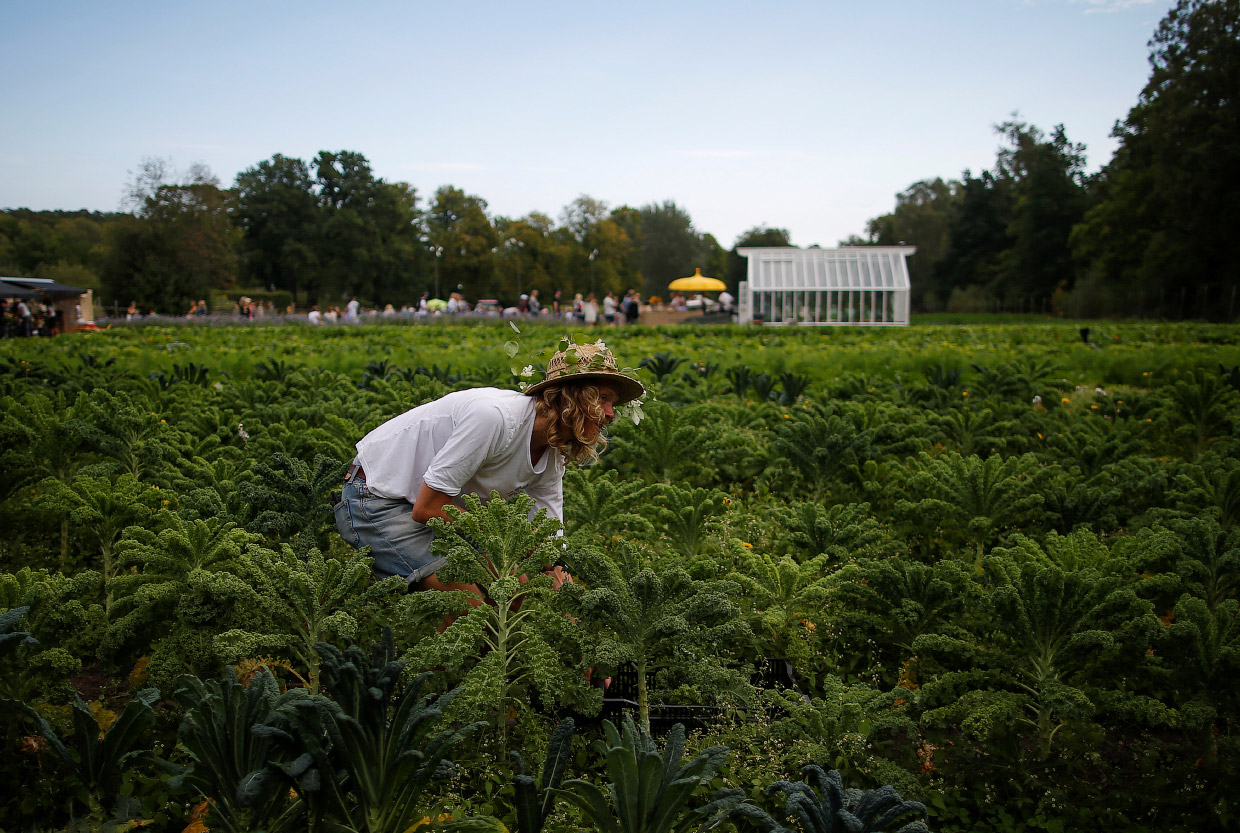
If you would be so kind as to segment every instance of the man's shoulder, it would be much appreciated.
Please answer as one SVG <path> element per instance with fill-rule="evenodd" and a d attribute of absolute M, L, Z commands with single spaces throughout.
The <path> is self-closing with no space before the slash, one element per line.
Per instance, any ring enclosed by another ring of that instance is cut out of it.
<path fill-rule="evenodd" d="M 510 411 L 516 409 L 523 409 L 532 405 L 532 400 L 519 391 L 492 387 L 481 387 L 479 388 L 470 388 L 450 393 L 444 396 L 441 401 L 450 402 L 455 406 L 482 409 L 491 408 L 498 412 Z"/>

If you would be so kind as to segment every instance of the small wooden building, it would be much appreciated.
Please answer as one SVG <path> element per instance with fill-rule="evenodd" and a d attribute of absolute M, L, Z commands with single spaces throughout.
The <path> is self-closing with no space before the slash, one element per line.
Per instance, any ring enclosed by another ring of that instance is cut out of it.
<path fill-rule="evenodd" d="M 860 246 L 839 248 L 743 247 L 736 251 L 748 260 L 747 279 L 738 286 L 738 323 L 794 324 L 816 326 L 854 325 L 859 326 L 908 326 L 911 289 L 906 259 L 916 251 L 912 246 Z"/>
<path fill-rule="evenodd" d="M 15 289 L 22 290 L 27 298 L 41 298 L 54 307 L 59 314 L 62 330 L 94 329 L 93 300 L 93 291 L 66 285 L 50 279 L 19 277 L 0 277 L 0 296 L 17 296 Z M 3 287 L 16 288 L 6 291 Z"/>

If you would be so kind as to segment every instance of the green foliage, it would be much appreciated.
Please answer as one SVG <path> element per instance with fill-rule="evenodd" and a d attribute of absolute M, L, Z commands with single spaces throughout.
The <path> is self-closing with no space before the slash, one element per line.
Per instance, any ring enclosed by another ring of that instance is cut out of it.
<path fill-rule="evenodd" d="M 882 555 L 888 552 L 891 535 L 874 516 L 869 504 L 838 504 L 827 506 L 812 502 L 790 504 L 790 512 L 778 519 L 788 530 L 788 539 L 793 546 L 807 557 L 829 554 L 837 562 L 864 555 Z"/>
<path fill-rule="evenodd" d="M 889 455 L 906 454 L 921 446 L 922 442 L 894 416 L 892 409 L 871 403 L 838 407 L 809 403 L 807 407 L 792 409 L 783 422 L 776 425 L 773 438 L 773 449 L 791 464 L 791 469 L 810 490 L 811 496 L 817 498 L 835 494 L 845 494 L 860 487 L 864 479 L 863 473 L 866 463 L 883 459 Z"/>
<path fill-rule="evenodd" d="M 20 655 L 22 648 L 39 644 L 37 640 L 28 632 L 15 630 L 16 625 L 25 617 L 29 610 L 28 606 L 20 606 L 0 613 L 0 669 L 4 669 L 3 682 L 0 686 L 0 694 L 5 702 L 23 699 L 24 692 L 18 682 L 22 678 L 14 660 Z"/>
<path fill-rule="evenodd" d="M 822 556 L 800 563 L 788 556 L 777 558 L 747 549 L 737 559 L 735 570 L 727 577 L 739 585 L 746 601 L 746 617 L 764 656 L 787 658 L 802 666 L 813 652 L 807 636 L 824 623 L 824 603 L 827 593 L 829 556 Z"/>
<path fill-rule="evenodd" d="M 1238 55 L 1235 33 L 1240 21 L 1240 8 L 1234 1 L 1180 0 L 1166 12 L 1150 40 L 1150 76 L 1138 99 L 1116 131 L 1120 145 L 1102 177 L 1099 200 L 1073 234 L 1074 250 L 1092 290 L 1116 312 L 1173 316 L 1221 317 L 1237 275 L 1227 256 L 1209 244 L 1236 224 L 1237 214 L 1224 178 L 1234 159 L 1240 127 L 1233 116 L 1238 84 L 1235 68 Z"/>
<path fill-rule="evenodd" d="M 105 732 L 101 728 L 93 712 L 80 697 L 75 700 L 72 708 L 74 732 L 69 745 L 64 742 L 44 717 L 32 708 L 25 706 L 26 713 L 34 722 L 56 758 L 80 789 L 76 796 L 88 809 L 89 816 L 96 825 L 100 824 L 112 798 L 116 796 L 125 767 L 135 765 L 138 759 L 150 754 L 150 749 L 139 745 L 145 732 L 155 724 L 155 714 L 152 707 L 160 694 L 157 689 L 146 689 L 135 694 Z"/>
<path fill-rule="evenodd" d="M 906 801 L 889 785 L 873 790 L 846 789 L 838 771 L 824 772 L 820 766 L 810 764 L 802 768 L 806 778 L 800 782 L 780 781 L 768 788 L 770 792 L 783 792 L 785 800 L 785 813 L 806 833 L 877 833 L 882 830 L 897 833 L 930 833 L 925 821 L 926 809 L 920 802 Z M 759 808 L 745 803 L 728 813 L 734 819 L 744 819 L 761 830 L 771 833 L 792 833 L 792 829 L 781 825 Z"/>
<path fill-rule="evenodd" d="M 1139 428 L 1122 421 L 1116 422 L 1102 418 L 1081 419 L 1069 425 L 1061 425 L 1045 431 L 1045 436 L 1040 444 L 1043 456 L 1060 461 L 1067 468 L 1078 471 L 1085 478 L 1093 478 L 1106 471 L 1108 466 L 1113 466 L 1139 453 L 1147 444 Z"/>
<path fill-rule="evenodd" d="M 237 576 L 242 550 L 259 542 L 260 537 L 214 519 L 187 521 L 165 509 L 156 516 L 160 531 L 139 527 L 128 527 L 116 549 L 123 571 L 109 585 L 114 598 L 104 650 L 113 652 L 136 641 L 141 648 L 152 632 L 164 632 L 150 644 L 155 658 L 146 670 L 153 682 L 163 686 L 173 681 L 186 669 L 200 674 L 214 673 L 218 660 L 209 647 L 205 657 L 195 657 L 180 650 L 190 641 L 210 645 L 213 636 L 233 623 L 233 609 L 248 590 Z M 186 632 L 197 632 L 197 638 Z"/>
<path fill-rule="evenodd" d="M 14 626 L 24 617 L 30 608 L 24 606 L 5 611 L 0 617 L 0 659 L 5 659 L 23 645 L 38 644 L 36 640 L 27 632 L 13 630 Z"/>
<path fill-rule="evenodd" d="M 672 450 L 681 466 L 680 472 L 685 477 L 704 487 L 710 486 L 732 492 L 751 489 L 771 461 L 769 432 L 765 423 L 770 414 L 738 403 L 713 399 L 685 406 L 680 420 L 681 424 L 696 427 L 696 433 L 682 438 L 678 436 Z"/>
<path fill-rule="evenodd" d="M 1180 554 L 1176 561 L 1176 570 L 1187 592 L 1204 601 L 1212 610 L 1227 598 L 1235 598 L 1240 584 L 1240 528 L 1223 529 L 1210 518 L 1198 518 L 1171 524 L 1180 543 Z"/>
<path fill-rule="evenodd" d="M 745 365 L 738 365 L 725 370 L 725 375 L 730 384 L 729 392 L 733 393 L 741 400 L 745 399 L 752 385 L 752 374 L 750 368 Z"/>
<path fill-rule="evenodd" d="M 435 690 L 466 683 L 448 709 L 501 730 L 466 748 L 462 778 L 428 786 L 412 823 L 450 810 L 456 823 L 518 826 L 517 803 L 539 812 L 544 829 L 590 825 L 575 804 L 549 804 L 547 775 L 595 780 L 590 760 L 554 743 L 541 779 L 515 783 L 496 755 L 508 746 L 535 760 L 562 713 L 594 714 L 601 695 L 585 681 L 640 670 L 648 704 L 688 705 L 710 716 L 694 749 L 720 743 L 735 751 L 714 777 L 762 806 L 765 788 L 809 761 L 869 788 L 886 784 L 932 805 L 941 829 L 1229 829 L 1238 757 L 1235 727 L 1236 426 L 1229 373 L 1216 386 L 1197 370 L 1240 365 L 1234 328 L 1202 324 L 1099 322 L 1083 345 L 1075 323 L 731 330 L 725 339 L 700 328 L 628 328 L 608 337 L 624 362 L 666 351 L 690 358 L 662 381 L 665 404 L 639 426 L 616 424 L 600 465 L 567 474 L 565 539 L 516 509 L 475 533 L 439 535 L 492 598 L 474 610 L 459 593 L 401 595 L 402 582 L 374 582 L 369 558 L 335 536 L 326 496 L 362 433 L 448 389 L 417 368 L 464 385 L 493 380 L 502 323 L 453 321 L 418 327 L 372 322 L 357 328 L 158 326 L 118 327 L 83 338 L 0 342 L 0 493 L 7 521 L 0 530 L 0 611 L 29 608 L 10 631 L 29 633 L 3 661 L 0 696 L 32 703 L 62 739 L 70 736 L 76 687 L 104 727 L 112 704 L 148 682 L 166 687 L 187 669 L 211 680 L 229 659 L 243 680 L 262 664 L 314 682 L 318 642 L 368 640 L 389 624 L 399 634 L 398 652 L 440 672 Z M 189 755 L 191 743 L 240 756 L 217 780 L 235 807 L 203 821 L 214 828 L 327 829 L 343 817 L 313 779 L 342 770 L 334 741 L 325 741 L 322 770 L 284 717 L 245 718 L 274 694 L 285 714 L 306 707 L 307 738 L 327 738 L 335 719 L 313 717 L 308 687 L 282 697 L 255 677 L 249 689 L 221 684 L 167 763 L 135 756 L 99 806 L 117 822 L 181 829 L 212 788 L 190 785 L 209 768 Z M 7 829 L 82 827 L 87 795 L 46 744 L 8 720 L 0 824 Z M 741 361 L 752 376 L 802 375 L 812 386 L 793 404 L 724 395 L 723 368 Z M 750 670 L 773 652 L 796 658 L 795 689 L 754 690 Z M 524 281 L 569 273 L 526 244 L 494 269 L 506 278 L 520 258 Z M 561 557 L 578 582 L 552 594 L 541 568 Z M 175 369 L 210 368 L 207 385 L 151 381 Z M 287 733 L 230 738 L 219 726 L 252 722 Z M 154 744 L 171 751 L 173 719 L 154 723 Z M 240 783 L 264 755 L 279 776 Z M 608 253 L 598 278 L 619 276 L 624 256 Z M 497 553 L 512 568 L 503 576 L 478 552 Z M 383 360 L 387 377 L 364 380 L 367 363 Z M 581 746 L 600 735 L 577 719 Z M 442 636 L 433 633 L 445 613 L 458 618 Z M 740 799 L 721 795 L 711 818 Z M 173 762 L 193 763 L 177 782 Z M 342 782 L 351 809 L 361 795 Z"/>
<path fill-rule="evenodd" d="M 1163 429 L 1172 448 L 1190 461 L 1194 461 L 1217 444 L 1221 443 L 1223 448 L 1234 451 L 1228 440 L 1234 443 L 1233 431 L 1237 414 L 1240 410 L 1240 393 L 1227 384 L 1219 375 L 1205 371 L 1196 371 L 1190 379 L 1176 381 L 1166 392 L 1164 402 L 1157 412 Z"/>
<path fill-rule="evenodd" d="M 640 480 L 620 480 L 616 471 L 606 471 L 597 466 L 584 469 L 576 467 L 568 468 L 565 477 L 565 525 L 569 536 L 584 532 L 596 535 L 626 533 L 636 537 L 648 538 L 653 536 L 654 528 L 650 521 L 633 510 L 644 502 L 653 489 Z"/>
<path fill-rule="evenodd" d="M 779 403 L 784 406 L 793 406 L 809 386 L 812 380 L 807 376 L 786 371 L 779 374 L 779 382 L 782 389 L 778 399 Z"/>
<path fill-rule="evenodd" d="M 730 500 L 726 495 L 713 490 L 698 488 L 685 489 L 668 483 L 659 487 L 652 496 L 655 500 L 648 505 L 656 523 L 663 532 L 672 548 L 685 557 L 691 559 L 703 552 L 715 528 L 715 518 L 725 512 Z"/>
<path fill-rule="evenodd" d="M 565 718 L 551 735 L 543 767 L 541 783 L 525 773 L 523 761 L 517 752 L 510 753 L 515 763 L 516 773 L 513 777 L 514 800 L 518 833 L 541 833 L 555 804 L 572 751 L 572 740 L 575 723 L 571 718 Z"/>
<path fill-rule="evenodd" d="M 1183 678 L 1193 682 L 1183 695 L 1185 702 L 1178 704 L 1180 713 L 1187 724 L 1201 731 L 1205 756 L 1211 765 L 1217 763 L 1219 733 L 1226 735 L 1233 729 L 1239 703 L 1233 686 L 1228 683 L 1240 669 L 1240 606 L 1235 599 L 1228 599 L 1212 608 L 1203 600 L 1186 595 L 1179 600 L 1174 610 L 1174 620 L 1168 627 L 1168 641 L 1173 652 L 1172 659 Z"/>
<path fill-rule="evenodd" d="M 698 427 L 686 420 L 681 409 L 662 402 L 651 402 L 643 407 L 644 417 L 638 426 L 620 423 L 610 430 L 607 466 L 619 468 L 622 472 L 647 479 L 669 481 L 680 478 L 687 468 L 684 452 L 694 446 L 699 434 Z"/>
<path fill-rule="evenodd" d="M 524 494 L 506 502 L 495 492 L 485 505 L 473 495 L 465 496 L 466 511 L 447 506 L 450 523 L 434 518 L 429 524 L 437 531 L 432 551 L 447 560 L 435 573 L 440 580 L 477 587 L 482 599 L 463 589 L 449 593 L 416 593 L 406 598 L 406 609 L 419 614 L 445 614 L 457 616 L 442 632 L 422 639 L 406 654 L 413 667 L 421 669 L 442 668 L 461 679 L 457 708 L 464 714 L 492 714 L 502 742 L 506 742 L 509 708 L 524 709 L 534 691 L 547 703 L 587 704 L 590 696 L 584 692 L 584 676 L 561 657 L 551 643 L 562 622 L 546 602 L 553 580 L 542 573 L 562 554 L 556 534 L 560 524 L 541 510 L 531 521 L 528 515 L 534 501 Z"/>
<path fill-rule="evenodd" d="M 869 652 L 865 665 L 881 668 L 888 682 L 910 683 L 910 667 L 915 661 L 914 643 L 921 637 L 931 634 L 962 635 L 958 623 L 967 611 L 977 605 L 979 593 L 966 568 L 958 562 L 943 561 L 928 565 L 909 560 L 892 558 L 883 560 L 861 559 L 844 566 L 823 581 L 830 605 L 820 616 L 830 624 L 832 637 L 838 643 L 837 654 L 842 657 L 854 657 Z"/>
<path fill-rule="evenodd" d="M 910 688 L 898 686 L 885 691 L 862 684 L 846 684 L 838 676 L 826 675 L 809 699 L 795 690 L 764 691 L 764 703 L 772 716 L 765 733 L 782 744 L 785 750 L 784 758 L 799 761 L 811 760 L 844 772 L 849 777 L 896 784 L 905 793 L 922 789 L 909 765 L 914 751 L 906 747 L 907 739 L 917 737 L 919 733 L 912 704 L 916 696 Z"/>
<path fill-rule="evenodd" d="M 49 478 L 41 482 L 38 505 L 58 517 L 66 518 L 76 527 L 76 532 L 98 554 L 87 562 L 97 564 L 103 576 L 105 588 L 103 600 L 105 613 L 111 604 L 111 582 L 117 572 L 116 545 L 123 530 L 130 525 L 143 523 L 151 517 L 153 508 L 160 499 L 159 489 L 142 484 L 132 474 L 122 474 L 115 481 L 105 476 L 94 476 L 82 474 L 68 484 Z"/>
<path fill-rule="evenodd" d="M 992 614 L 986 625 L 962 639 L 926 634 L 914 640 L 913 649 L 947 670 L 925 681 L 921 690 L 926 725 L 958 724 L 970 736 L 998 740 L 1020 726 L 1036 738 L 1035 756 L 1043 761 L 1051 755 L 1055 737 L 1063 726 L 1088 721 L 1096 711 L 1091 674 L 1101 674 L 1110 662 L 1135 662 L 1147 646 L 1157 626 L 1149 605 L 1117 577 L 1104 575 L 1093 569 L 1066 571 L 1052 564 L 1029 562 L 1019 564 L 1000 554 L 987 558 L 986 569 L 993 583 L 988 593 Z"/>
<path fill-rule="evenodd" d="M 108 472 L 115 474 L 127 474 L 138 480 L 148 481 L 166 487 L 172 464 L 177 455 L 175 431 L 159 414 L 144 407 L 145 403 L 123 392 L 113 393 L 97 388 L 87 396 L 80 397 L 75 407 L 75 418 L 70 426 L 88 447 L 94 449 L 108 465 Z"/>
<path fill-rule="evenodd" d="M 184 184 L 165 183 L 161 172 L 157 174 L 145 193 L 136 196 L 139 218 L 119 225 L 111 239 L 111 248 L 102 275 L 105 294 L 114 301 L 138 303 L 144 312 L 154 310 L 183 314 L 192 301 L 206 298 L 212 288 L 230 285 L 235 280 L 237 256 L 236 246 L 240 233 L 235 229 L 230 212 L 231 202 L 228 192 L 220 188 L 218 181 L 207 171 Z"/>
<path fill-rule="evenodd" d="M 708 815 L 714 808 L 708 805 L 690 810 L 689 803 L 695 793 L 705 786 L 724 763 L 728 753 L 727 747 L 710 747 L 688 762 L 683 764 L 685 738 L 684 727 L 678 724 L 671 729 L 662 752 L 644 727 L 637 725 L 626 713 L 619 732 L 610 721 L 604 721 L 605 740 L 598 743 L 599 752 L 606 758 L 607 791 L 593 783 L 579 779 L 564 781 L 562 789 L 564 797 L 579 808 L 594 827 L 604 833 L 670 833 L 692 819 Z"/>
<path fill-rule="evenodd" d="M 684 679 L 694 681 L 702 694 L 744 693 L 735 674 L 722 667 L 719 659 L 749 635 L 730 597 L 738 590 L 731 582 L 695 580 L 680 568 L 627 570 L 599 555 L 583 551 L 568 554 L 569 567 L 582 582 L 561 588 L 573 614 L 594 637 L 591 661 L 602 668 L 615 669 L 624 663 L 632 663 L 636 671 L 641 725 L 649 727 L 650 699 L 648 677 L 659 669 L 672 669 Z"/>
<path fill-rule="evenodd" d="M 82 670 L 82 658 L 96 655 L 106 631 L 107 621 L 100 601 L 102 582 L 99 572 L 85 571 L 71 577 L 24 568 L 14 573 L 0 575 L 0 608 L 27 608 L 26 625 L 38 645 L 27 645 L 20 653 L 20 658 L 0 685 L 9 699 L 33 702 L 44 700 L 57 703 L 70 702 L 74 695 L 68 679 Z"/>
<path fill-rule="evenodd" d="M 637 367 L 648 369 L 654 374 L 656 381 L 661 382 L 688 359 L 681 357 L 673 357 L 669 352 L 659 352 L 650 357 L 643 358 Z"/>
<path fill-rule="evenodd" d="M 255 468 L 256 479 L 241 483 L 238 491 L 242 503 L 251 507 L 247 527 L 277 541 L 289 541 L 302 534 L 321 549 L 327 549 L 327 537 L 324 529 L 330 516 L 330 492 L 339 485 L 347 465 L 332 458 L 317 454 L 312 468 L 301 461 L 281 453 L 275 453 L 269 463 L 259 463 Z"/>
<path fill-rule="evenodd" d="M 749 380 L 749 389 L 753 391 L 759 402 L 766 402 L 771 401 L 777 397 L 774 390 L 775 380 L 769 373 L 763 372 L 751 374 Z"/>
<path fill-rule="evenodd" d="M 85 463 L 82 440 L 71 427 L 76 417 L 75 406 L 67 395 L 59 392 L 50 396 L 40 392 L 26 394 L 19 400 L 9 396 L 0 401 L 0 468 L 3 472 L 1 496 L 7 498 L 20 488 L 48 477 L 68 483 Z"/>
<path fill-rule="evenodd" d="M 1240 461 L 1235 458 L 1221 458 L 1208 453 L 1195 465 L 1185 466 L 1185 473 L 1176 477 L 1175 492 L 1170 496 L 1178 510 L 1186 517 L 1210 512 L 1224 530 L 1240 525 Z"/>
<path fill-rule="evenodd" d="M 306 698 L 306 692 L 298 688 L 281 696 L 272 673 L 264 668 L 246 686 L 241 684 L 232 670 L 222 679 L 205 681 L 193 676 L 184 677 L 176 696 L 185 712 L 178 730 L 179 746 L 191 760 L 189 767 L 173 779 L 171 786 L 177 790 L 184 788 L 209 801 L 210 813 L 205 822 L 213 829 L 240 831 L 262 827 L 274 816 L 291 809 L 277 780 L 249 777 L 268 766 L 274 755 L 274 745 L 270 736 L 253 732 L 254 727 L 264 725 L 281 704 Z M 282 822 L 278 818 L 271 821 L 271 828 L 280 829 Z"/>
<path fill-rule="evenodd" d="M 319 824 L 369 833 L 403 833 L 432 808 L 429 792 L 434 784 L 456 771 L 450 757 L 467 737 L 485 724 L 477 722 L 456 728 L 439 723 L 457 691 L 436 697 L 422 692 L 428 675 L 421 675 L 402 685 L 404 662 L 395 658 L 390 632 L 369 654 L 354 645 L 342 650 L 320 642 L 324 689 L 332 694 L 279 700 L 252 731 L 270 739 L 280 755 L 245 778 L 244 789 L 251 795 L 265 791 L 272 782 L 295 791 L 305 807 L 304 829 L 316 829 Z"/>
<path fill-rule="evenodd" d="M 261 547 L 251 547 L 242 554 L 237 569 L 247 625 L 222 632 L 215 637 L 215 646 L 224 660 L 231 662 L 272 652 L 282 653 L 296 662 L 312 692 L 319 690 L 319 652 L 316 646 L 331 638 L 348 639 L 357 638 L 361 624 L 378 604 L 403 584 L 399 578 L 375 581 L 370 558 L 352 551 L 340 557 L 326 556 L 314 548 L 300 554 L 286 543 L 278 552 Z"/>
<path fill-rule="evenodd" d="M 932 415 L 930 423 L 937 431 L 939 442 L 963 455 L 989 456 L 1004 449 L 1008 445 L 1010 436 L 1015 433 L 1016 420 L 998 420 L 990 409 L 955 408 L 940 415 Z"/>
<path fill-rule="evenodd" d="M 1044 499 L 1037 491 L 1041 475 L 1033 454 L 1005 459 L 997 455 L 982 459 L 976 456 L 963 456 L 955 452 L 935 458 L 923 452 L 915 459 L 912 475 L 905 486 L 905 491 L 924 496 L 917 500 L 896 500 L 896 510 L 928 538 L 943 537 L 951 544 L 972 549 L 974 566 L 980 569 L 986 546 L 994 543 L 1003 531 L 1036 522 Z"/>

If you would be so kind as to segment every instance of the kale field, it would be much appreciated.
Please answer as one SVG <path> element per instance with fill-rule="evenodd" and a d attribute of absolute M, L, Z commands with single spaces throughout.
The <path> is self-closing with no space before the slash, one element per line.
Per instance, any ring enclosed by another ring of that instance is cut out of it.
<path fill-rule="evenodd" d="M 1240 601 L 1240 329 L 1225 325 L 1049 321 L 898 328 L 631 327 L 573 332 L 578 341 L 603 339 L 649 388 L 642 420 L 613 423 L 600 463 L 567 473 L 563 538 L 554 519 L 528 520 L 525 499 L 490 501 L 440 528 L 446 575 L 479 582 L 496 603 L 471 609 L 454 593 L 404 594 L 402 580 L 374 581 L 369 559 L 337 535 L 330 505 L 358 438 L 387 419 L 456 388 L 515 384 L 524 365 L 539 371 L 564 329 L 543 323 L 435 322 L 407 325 L 120 326 L 102 332 L 0 342 L 0 830 L 337 831 L 690 831 L 694 830 L 1223 831 L 1240 826 Z M 576 581 L 555 592 L 540 568 L 562 559 Z"/>

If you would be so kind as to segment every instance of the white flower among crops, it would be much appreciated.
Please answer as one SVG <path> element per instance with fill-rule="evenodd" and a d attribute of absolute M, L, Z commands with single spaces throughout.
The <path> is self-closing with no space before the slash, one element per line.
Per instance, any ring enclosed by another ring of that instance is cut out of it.
<path fill-rule="evenodd" d="M 535 368 L 531 365 L 526 365 L 522 370 L 520 376 L 523 378 L 527 378 L 531 377 L 535 372 Z"/>
<path fill-rule="evenodd" d="M 1042 402 L 1042 397 L 1039 395 L 1035 395 L 1032 400 L 1032 404 L 1036 405 L 1040 405 Z"/>
<path fill-rule="evenodd" d="M 604 341 L 600 339 L 596 342 L 596 346 L 601 349 L 606 349 L 606 345 Z"/>
<path fill-rule="evenodd" d="M 615 412 L 619 418 L 626 419 L 632 422 L 635 426 L 639 424 L 644 417 L 644 413 L 642 409 L 642 401 L 638 398 L 615 408 Z"/>
<path fill-rule="evenodd" d="M 1102 396 L 1108 395 L 1104 389 L 1100 387 L 1095 387 L 1095 393 Z"/>

